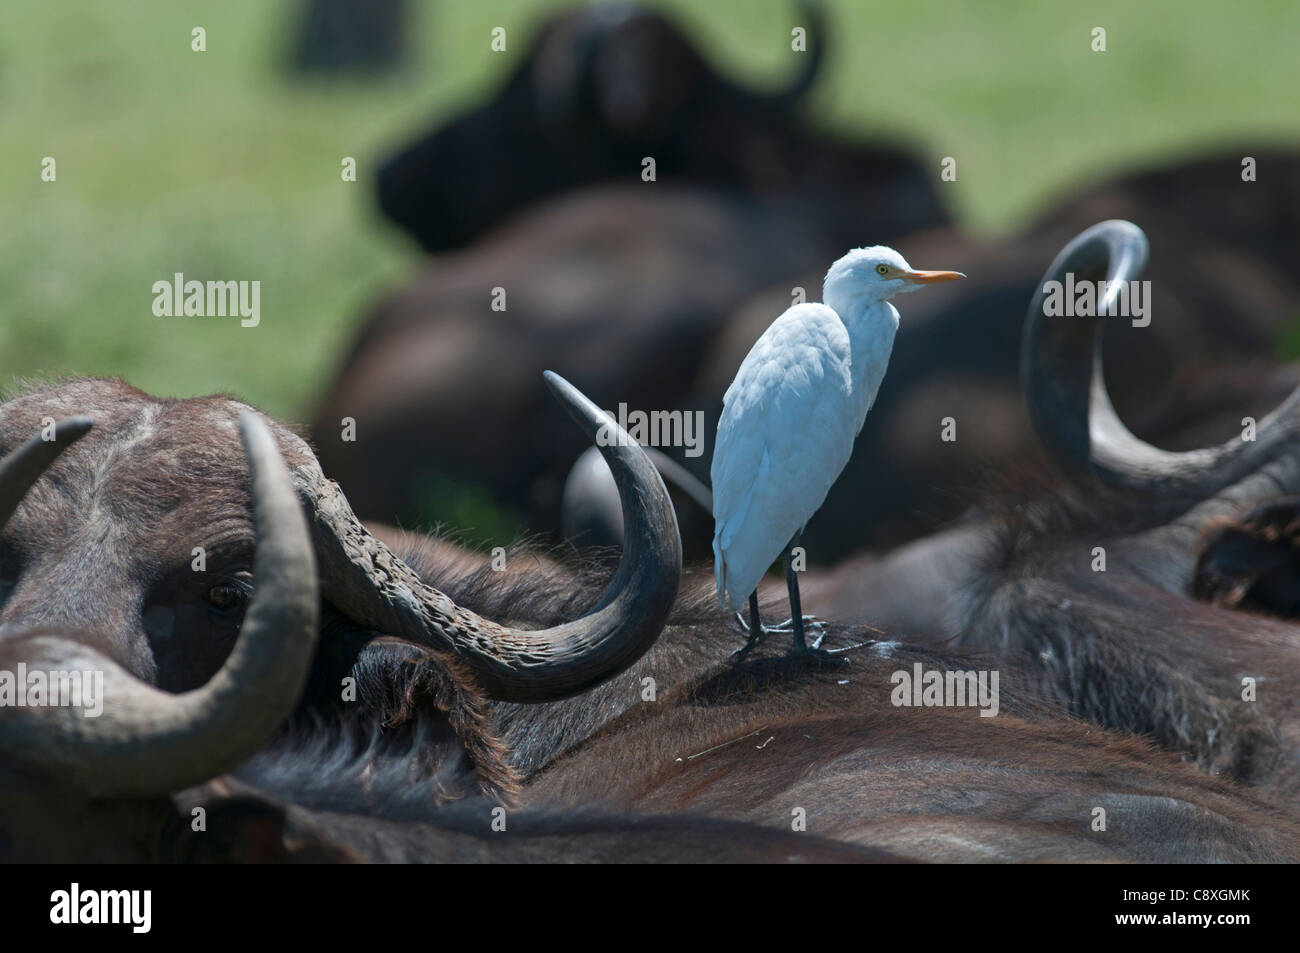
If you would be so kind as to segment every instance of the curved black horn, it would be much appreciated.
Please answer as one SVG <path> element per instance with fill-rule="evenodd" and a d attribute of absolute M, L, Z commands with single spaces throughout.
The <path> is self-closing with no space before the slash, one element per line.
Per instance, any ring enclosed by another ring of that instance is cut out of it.
<path fill-rule="evenodd" d="M 93 421 L 87 416 L 74 416 L 55 423 L 53 439 L 46 440 L 43 435 L 34 436 L 0 461 L 0 530 L 4 527 L 30 488 L 62 452 L 92 429 Z"/>
<path fill-rule="evenodd" d="M 370 628 L 454 651 L 490 697 L 517 702 L 543 702 L 579 693 L 617 674 L 638 659 L 657 640 L 675 599 L 681 572 L 681 546 L 675 513 L 661 477 L 642 449 L 608 416 L 564 379 L 549 371 L 544 376 L 553 393 L 602 450 L 619 488 L 627 537 L 616 576 L 596 606 L 580 619 L 540 631 L 507 628 L 459 607 L 450 598 L 427 584 L 360 524 L 337 485 L 325 479 L 316 466 L 298 468 L 299 489 L 315 515 L 313 528 L 325 586 L 331 601 L 352 619 Z"/>
<path fill-rule="evenodd" d="M 1114 305 L 1119 283 L 1139 277 L 1147 257 L 1147 241 L 1141 229 L 1128 221 L 1110 220 L 1091 227 L 1072 240 L 1053 261 L 1032 299 L 1023 331 L 1020 372 L 1022 389 L 1031 423 L 1044 447 L 1068 471 L 1094 474 L 1109 484 L 1142 491 L 1211 493 L 1240 479 L 1300 433 L 1300 388 L 1295 391 L 1272 413 L 1260 422 L 1253 441 L 1236 438 L 1218 446 L 1184 452 L 1171 452 L 1158 449 L 1134 436 L 1116 415 L 1105 386 L 1101 358 L 1101 324 Z M 1107 280 L 1107 295 L 1098 303 L 1098 317 L 1048 317 L 1044 312 L 1048 281 L 1064 282 L 1069 272 L 1079 281 Z"/>

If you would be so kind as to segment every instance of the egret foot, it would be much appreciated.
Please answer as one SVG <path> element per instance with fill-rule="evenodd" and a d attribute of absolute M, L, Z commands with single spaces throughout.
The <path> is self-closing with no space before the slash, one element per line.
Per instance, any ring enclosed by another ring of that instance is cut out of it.
<path fill-rule="evenodd" d="M 820 648 L 820 644 L 825 634 L 826 623 L 813 617 L 809 617 L 798 614 L 791 617 L 791 627 L 794 637 L 794 654 L 802 656 L 805 660 L 820 667 L 836 667 L 848 661 L 845 657 Z M 799 599 L 793 573 L 790 573 L 791 581 L 791 598 L 792 608 L 797 614 L 799 610 Z M 809 646 L 806 640 L 806 628 L 811 628 L 817 635 L 813 645 Z"/>
<path fill-rule="evenodd" d="M 804 659 L 808 663 L 817 667 L 834 668 L 847 664 L 848 660 L 846 656 L 828 650 L 807 646 L 800 647 L 796 645 L 793 654 Z"/>
<path fill-rule="evenodd" d="M 791 617 L 782 627 L 789 625 L 789 631 L 794 635 L 794 653 L 819 666 L 828 667 L 839 666 L 847 660 L 842 656 L 831 653 L 819 647 L 826 631 L 827 624 L 813 616 L 802 615 L 794 553 L 800 541 L 800 533 L 796 533 L 787 548 L 786 574 Z M 812 646 L 807 644 L 806 633 L 810 629 L 816 636 Z"/>
<path fill-rule="evenodd" d="M 773 625 L 761 625 L 756 633 L 740 613 L 735 613 L 736 620 L 740 628 L 748 634 L 748 639 L 742 647 L 736 650 L 732 654 L 743 658 L 768 634 L 788 635 L 793 633 L 793 619 L 788 619 L 781 623 Z M 808 651 L 817 652 L 824 636 L 828 623 L 813 616 L 803 616 L 802 620 L 807 631 L 812 632 L 815 636 Z"/>

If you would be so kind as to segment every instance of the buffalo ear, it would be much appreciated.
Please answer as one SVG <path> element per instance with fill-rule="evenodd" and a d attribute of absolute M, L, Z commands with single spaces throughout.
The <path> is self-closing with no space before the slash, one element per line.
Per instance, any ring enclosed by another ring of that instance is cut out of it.
<path fill-rule="evenodd" d="M 183 819 L 183 863 L 246 864 L 309 863 L 360 863 L 361 858 L 319 831 L 304 829 L 290 821 L 283 806 L 252 797 L 239 796 L 202 805 L 206 814 L 204 832 L 191 832 L 187 819 Z"/>
<path fill-rule="evenodd" d="M 1268 501 L 1252 509 L 1244 518 L 1216 523 L 1206 535 L 1206 543 L 1198 561 L 1194 582 L 1194 595 L 1226 607 L 1265 613 L 1284 618 L 1300 618 L 1300 496 L 1289 496 Z"/>

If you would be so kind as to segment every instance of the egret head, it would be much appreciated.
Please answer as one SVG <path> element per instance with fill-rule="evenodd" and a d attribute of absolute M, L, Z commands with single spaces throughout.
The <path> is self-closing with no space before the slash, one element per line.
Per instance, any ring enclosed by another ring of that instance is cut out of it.
<path fill-rule="evenodd" d="M 888 300 L 896 295 L 915 290 L 928 284 L 966 277 L 962 273 L 951 271 L 925 271 L 913 269 L 897 251 L 884 245 L 853 249 L 833 264 L 824 279 L 823 301 L 839 313 L 851 306 Z"/>

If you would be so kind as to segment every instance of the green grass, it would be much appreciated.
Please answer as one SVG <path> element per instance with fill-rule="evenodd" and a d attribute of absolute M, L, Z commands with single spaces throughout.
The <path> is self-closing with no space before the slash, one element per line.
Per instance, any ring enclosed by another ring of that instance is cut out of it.
<path fill-rule="evenodd" d="M 8 0 L 0 8 L 0 381 L 38 374 L 117 374 L 152 392 L 180 395 L 232 391 L 283 417 L 300 420 L 329 377 L 367 301 L 413 272 L 420 259 L 403 239 L 377 220 L 368 181 L 373 158 L 417 128 L 485 97 L 526 47 L 531 27 L 553 2 L 418 1 L 417 62 L 399 79 L 331 85 L 287 78 L 280 61 L 294 5 L 263 0 L 130 1 Z M 935 163 L 945 154 L 958 158 L 959 180 L 949 185 L 952 208 L 970 228 L 989 234 L 1011 230 L 1066 185 L 1118 168 L 1215 144 L 1295 141 L 1300 132 L 1300 88 L 1294 72 L 1300 5 L 1291 0 L 1243 4 L 1112 1 L 1086 4 L 1015 2 L 881 4 L 844 0 L 832 4 L 834 56 L 812 100 L 827 129 L 904 138 Z M 727 74 L 753 84 L 775 86 L 790 69 L 788 0 L 675 1 L 666 4 Z M 262 283 L 262 325 L 243 330 L 235 320 L 161 319 L 151 314 L 151 284 L 178 271 L 197 278 L 259 279 Z M 510 52 L 490 54 L 487 33 L 497 24 L 510 30 Z M 1091 53 L 1089 31 L 1096 24 L 1108 28 L 1108 53 Z M 357 157 L 361 182 L 340 182 L 340 158 Z M 47 154 L 58 160 L 58 182 L 40 182 L 40 160 Z M 190 52 L 190 29 L 205 26 L 209 51 Z"/>

